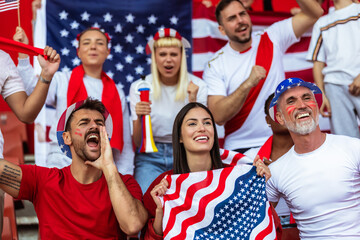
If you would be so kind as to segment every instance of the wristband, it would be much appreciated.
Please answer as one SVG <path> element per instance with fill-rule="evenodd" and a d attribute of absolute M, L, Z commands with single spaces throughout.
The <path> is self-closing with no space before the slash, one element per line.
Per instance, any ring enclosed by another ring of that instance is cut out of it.
<path fill-rule="evenodd" d="M 51 82 L 51 80 L 48 80 L 44 79 L 40 74 L 40 78 L 39 78 L 41 82 L 45 83 L 46 84 L 50 84 Z"/>

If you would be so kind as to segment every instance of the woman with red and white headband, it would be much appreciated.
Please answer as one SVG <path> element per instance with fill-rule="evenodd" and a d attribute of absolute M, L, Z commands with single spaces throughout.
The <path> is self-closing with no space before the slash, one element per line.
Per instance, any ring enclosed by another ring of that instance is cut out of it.
<path fill-rule="evenodd" d="M 141 186 L 143 192 L 145 192 L 150 184 L 157 176 L 163 172 L 173 168 L 172 140 L 172 126 L 176 115 L 183 106 L 190 102 L 200 102 L 206 105 L 207 101 L 207 89 L 206 84 L 199 78 L 189 73 L 188 74 L 185 48 L 190 48 L 190 43 L 175 30 L 170 28 L 165 28 L 159 30 L 149 42 L 146 47 L 147 53 L 151 53 L 151 74 L 147 75 L 144 80 L 140 79 L 131 84 L 130 91 L 130 103 L 131 115 L 133 122 L 133 139 L 137 148 L 141 147 L 142 137 L 142 125 L 141 116 L 150 115 L 151 119 L 152 132 L 156 147 L 159 152 L 149 153 L 136 153 L 135 158 L 135 178 Z M 151 87 L 150 102 L 140 101 L 137 89 L 141 81 L 146 81 Z"/>

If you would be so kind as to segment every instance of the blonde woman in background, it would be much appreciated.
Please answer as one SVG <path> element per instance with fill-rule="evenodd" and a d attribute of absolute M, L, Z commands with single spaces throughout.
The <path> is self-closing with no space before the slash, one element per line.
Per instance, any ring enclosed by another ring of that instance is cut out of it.
<path fill-rule="evenodd" d="M 151 74 L 147 75 L 144 80 L 140 79 L 131 84 L 130 91 L 130 101 L 131 115 L 133 122 L 133 139 L 137 148 L 141 147 L 142 135 L 142 126 L 141 117 L 149 114 L 151 118 L 153 136 L 158 152 L 154 153 L 136 153 L 135 160 L 135 177 L 140 185 L 143 192 L 145 192 L 150 184 L 157 176 L 163 172 L 173 168 L 172 137 L 172 127 L 175 117 L 181 108 L 190 102 L 200 102 L 206 105 L 207 101 L 207 89 L 206 84 L 199 78 L 189 73 L 188 74 L 185 48 L 190 48 L 189 42 L 179 34 L 175 29 L 165 28 L 159 30 L 149 42 L 147 46 L 147 53 L 151 53 Z M 147 81 L 151 86 L 150 102 L 141 101 L 137 89 L 140 81 Z"/>

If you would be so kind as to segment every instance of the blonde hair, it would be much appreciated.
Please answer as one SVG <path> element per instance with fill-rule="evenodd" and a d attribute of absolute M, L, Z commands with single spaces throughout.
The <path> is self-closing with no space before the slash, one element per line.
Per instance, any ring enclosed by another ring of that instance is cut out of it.
<path fill-rule="evenodd" d="M 188 81 L 187 67 L 186 54 L 185 49 L 182 44 L 181 41 L 176 38 L 170 37 L 164 37 L 154 42 L 154 45 L 152 50 L 151 59 L 151 71 L 153 78 L 152 82 L 153 94 L 154 99 L 159 99 L 161 92 L 159 73 L 157 67 L 155 59 L 155 47 L 180 47 L 182 55 L 181 58 L 181 63 L 179 71 L 180 71 L 179 78 L 177 84 L 177 88 L 175 97 L 175 101 L 181 101 L 185 100 L 186 95 L 187 91 Z"/>

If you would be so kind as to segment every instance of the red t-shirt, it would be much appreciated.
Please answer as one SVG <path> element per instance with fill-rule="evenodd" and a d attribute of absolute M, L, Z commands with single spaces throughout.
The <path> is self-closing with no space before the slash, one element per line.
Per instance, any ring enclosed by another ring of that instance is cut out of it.
<path fill-rule="evenodd" d="M 52 168 L 47 168 L 31 165 L 21 165 L 22 173 L 22 177 L 18 199 L 26 199 L 33 202 L 39 221 L 39 230 L 41 239 L 126 239 L 126 234 L 121 231 L 111 204 L 108 188 L 104 175 L 94 183 L 88 184 L 82 184 L 76 181 L 72 175 L 70 170 L 70 166 L 62 169 Z M 133 197 L 141 201 L 142 195 L 140 187 L 134 178 L 130 175 L 120 175 L 127 188 Z"/>

